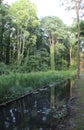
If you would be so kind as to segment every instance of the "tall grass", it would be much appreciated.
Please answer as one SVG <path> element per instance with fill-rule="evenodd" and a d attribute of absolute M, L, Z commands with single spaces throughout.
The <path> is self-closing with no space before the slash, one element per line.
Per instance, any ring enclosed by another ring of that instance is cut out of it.
<path fill-rule="evenodd" d="M 40 72 L 24 73 L 12 73 L 9 75 L 4 75 L 0 76 L 0 103 L 16 98 L 22 95 L 23 94 L 28 92 L 39 87 L 44 86 L 51 83 L 58 81 L 56 80 L 67 79 L 73 77 L 76 75 L 76 71 L 70 72 L 72 71 L 49 71 L 47 72 Z"/>

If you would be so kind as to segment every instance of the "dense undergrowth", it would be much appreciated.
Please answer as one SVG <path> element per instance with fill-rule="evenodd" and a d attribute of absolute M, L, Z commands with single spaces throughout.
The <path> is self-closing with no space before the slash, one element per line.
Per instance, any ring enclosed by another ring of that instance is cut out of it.
<path fill-rule="evenodd" d="M 61 80 L 59 81 L 72 78 L 76 75 L 76 71 L 72 71 L 68 70 L 70 71 L 55 71 L 39 72 L 23 73 L 13 73 L 7 74 L 9 75 L 4 74 L 0 76 L 0 103 L 9 101 L 10 100 L 15 99 L 22 95 L 32 91 L 34 89 L 44 86 L 48 84 L 50 84 L 57 81 L 57 80 Z"/>

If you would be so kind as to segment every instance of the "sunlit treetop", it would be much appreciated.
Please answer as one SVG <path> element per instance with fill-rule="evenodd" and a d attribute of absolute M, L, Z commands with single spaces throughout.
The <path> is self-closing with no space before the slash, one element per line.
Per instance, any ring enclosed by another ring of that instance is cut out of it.
<path fill-rule="evenodd" d="M 33 23 L 34 24 L 38 24 L 38 21 L 36 21 L 37 14 L 37 10 L 35 5 L 28 0 L 17 0 L 16 2 L 11 5 L 9 12 L 13 20 L 13 21 L 19 25 L 21 25 L 22 24 L 26 26 L 31 20 Z"/>

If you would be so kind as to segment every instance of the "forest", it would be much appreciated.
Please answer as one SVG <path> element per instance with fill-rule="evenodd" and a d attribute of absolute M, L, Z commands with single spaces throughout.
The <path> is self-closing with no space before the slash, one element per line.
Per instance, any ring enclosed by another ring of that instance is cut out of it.
<path fill-rule="evenodd" d="M 31 83 L 32 84 L 28 86 L 33 86 L 34 83 L 38 82 L 38 79 L 41 78 L 39 85 L 43 85 L 50 82 L 54 80 L 57 77 L 62 77 L 66 75 L 75 75 L 77 71 L 78 59 L 78 43 L 77 24 L 77 20 L 75 19 L 71 27 L 64 24 L 62 20 L 58 17 L 54 16 L 47 16 L 40 18 L 38 18 L 37 13 L 37 9 L 36 7 L 31 1 L 27 0 L 19 0 L 14 3 L 10 6 L 9 5 L 4 3 L 3 0 L 0 0 L 0 98 L 1 97 L 0 102 L 6 101 L 13 97 L 17 97 L 15 96 L 19 94 L 18 93 L 22 94 L 22 91 L 25 92 L 28 90 L 24 87 L 20 87 L 23 86 L 27 86 L 31 81 Z M 84 52 L 84 21 L 80 19 L 80 52 Z M 12 94 L 13 95 L 9 96 L 11 92 Z M 29 90 L 31 90 L 31 87 L 29 87 Z M 36 86 L 38 86 L 37 83 Z"/>

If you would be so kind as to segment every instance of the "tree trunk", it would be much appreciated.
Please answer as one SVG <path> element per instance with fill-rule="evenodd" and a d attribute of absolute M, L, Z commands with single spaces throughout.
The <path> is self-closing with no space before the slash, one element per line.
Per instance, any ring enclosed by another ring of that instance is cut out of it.
<path fill-rule="evenodd" d="M 78 32 L 78 67 L 77 78 L 79 78 L 80 70 L 80 25 L 79 12 L 79 2 L 75 0 L 75 6 L 76 10 L 77 20 Z"/>
<path fill-rule="evenodd" d="M 26 55 L 24 64 L 26 67 L 29 60 L 29 47 L 27 50 L 27 55 Z"/>
<path fill-rule="evenodd" d="M 21 63 L 21 35 L 20 37 L 21 33 L 19 29 L 17 32 L 17 62 L 19 66 Z"/>
<path fill-rule="evenodd" d="M 2 20 L 2 24 L 0 36 L 0 62 L 4 61 L 3 60 L 3 38 L 4 26 L 4 22 Z"/>
<path fill-rule="evenodd" d="M 52 36 L 50 39 L 49 37 L 50 47 L 50 58 L 51 70 L 55 70 L 55 65 L 54 52 L 54 40 Z"/>
<path fill-rule="evenodd" d="M 9 64 L 10 62 L 10 32 L 9 35 L 7 42 L 9 43 L 7 43 L 6 52 L 6 64 Z"/>
<path fill-rule="evenodd" d="M 72 65 L 72 45 L 70 48 L 70 65 Z"/>

